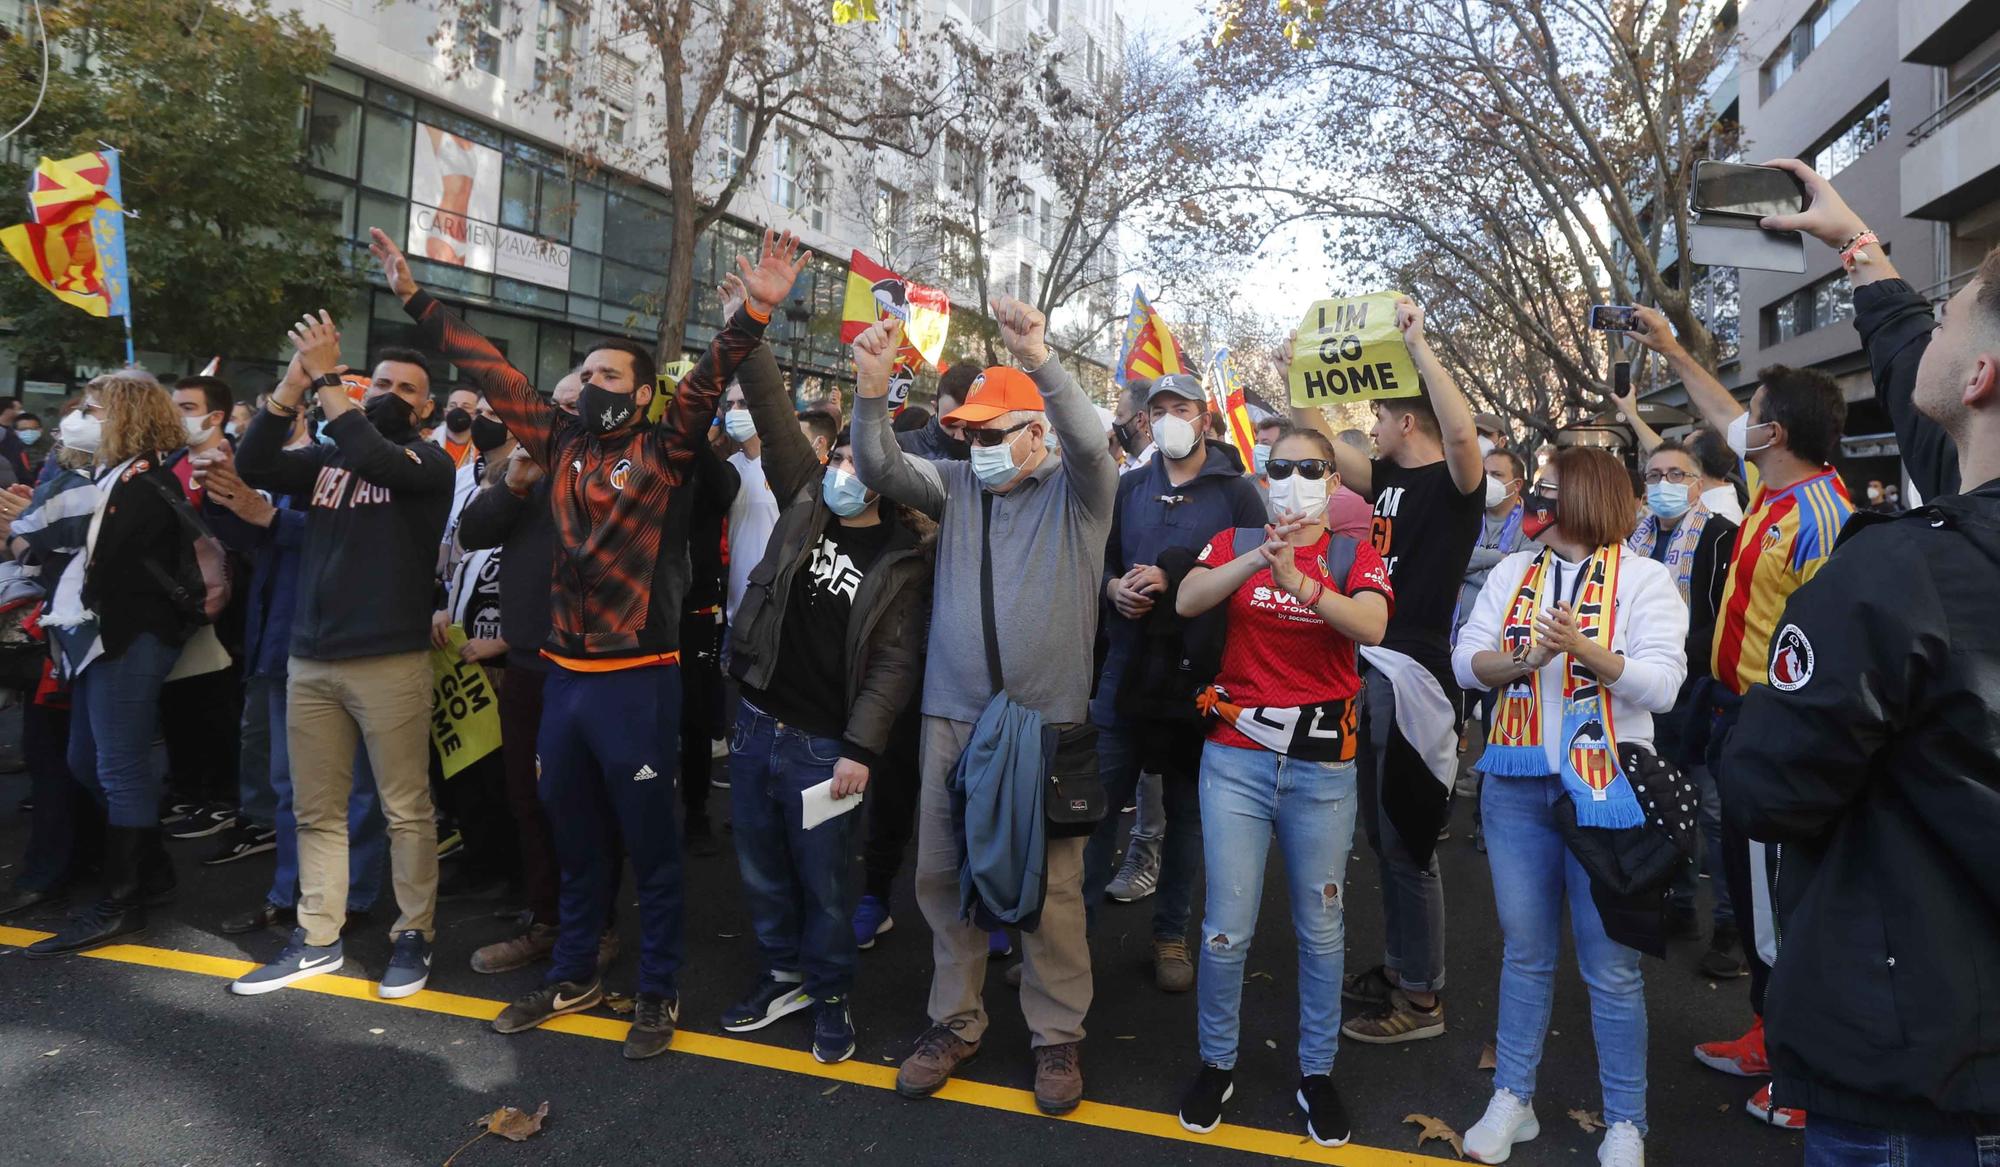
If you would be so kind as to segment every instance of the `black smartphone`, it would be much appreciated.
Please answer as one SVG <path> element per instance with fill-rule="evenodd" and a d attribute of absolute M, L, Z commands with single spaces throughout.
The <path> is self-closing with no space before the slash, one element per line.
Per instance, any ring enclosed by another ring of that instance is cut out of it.
<path fill-rule="evenodd" d="M 1589 315 L 1589 329 L 1596 331 L 1637 331 L 1641 328 L 1636 308 L 1630 306 L 1596 305 L 1591 307 Z"/>
<path fill-rule="evenodd" d="M 1807 197 L 1802 183 L 1789 172 L 1778 168 L 1703 160 L 1696 163 L 1691 203 L 1692 209 L 1699 214 L 1725 215 L 1752 219 L 1795 213 L 1806 209 Z"/>

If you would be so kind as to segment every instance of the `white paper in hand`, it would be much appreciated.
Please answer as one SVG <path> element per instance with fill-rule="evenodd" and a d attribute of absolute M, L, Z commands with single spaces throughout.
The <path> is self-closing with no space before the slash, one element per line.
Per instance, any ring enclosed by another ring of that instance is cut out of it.
<path fill-rule="evenodd" d="M 802 828 L 809 830 L 828 820 L 857 809 L 863 802 L 862 796 L 858 794 L 838 799 L 832 794 L 833 779 L 828 780 L 802 791 Z"/>

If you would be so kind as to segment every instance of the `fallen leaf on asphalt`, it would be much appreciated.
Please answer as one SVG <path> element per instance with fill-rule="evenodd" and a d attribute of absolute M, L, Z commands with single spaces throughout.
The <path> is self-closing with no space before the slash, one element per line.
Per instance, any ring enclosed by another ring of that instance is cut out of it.
<path fill-rule="evenodd" d="M 1135 1040 L 1136 1035 L 1115 1035 L 1113 1040 Z"/>
<path fill-rule="evenodd" d="M 1418 1138 L 1418 1148 L 1427 1141 L 1436 1140 L 1444 1141 L 1462 1158 L 1464 1153 L 1461 1137 L 1454 1129 L 1440 1119 L 1428 1115 L 1413 1113 L 1405 1116 L 1403 1122 L 1420 1125 L 1422 1129 Z"/>
<path fill-rule="evenodd" d="M 1267 1047 L 1275 1050 L 1278 1048 L 1275 1040 L 1267 1039 L 1265 1043 Z"/>
<path fill-rule="evenodd" d="M 635 1008 L 635 1000 L 632 996 L 617 994 L 607 994 L 603 1001 L 604 1006 L 612 1012 L 621 1015 L 629 1015 L 633 1013 Z"/>
<path fill-rule="evenodd" d="M 821 1096 L 823 1097 L 831 1095 L 841 1088 L 842 1083 L 836 1083 L 822 1091 Z"/>
<path fill-rule="evenodd" d="M 1718 1113 L 1728 1113 L 1731 1108 L 1729 1103 L 1724 1103 L 1717 1106 Z"/>
<path fill-rule="evenodd" d="M 1600 1112 L 1572 1109 L 1567 1112 L 1567 1117 L 1575 1121 L 1584 1133 L 1592 1133 L 1605 1128 Z"/>
<path fill-rule="evenodd" d="M 522 1141 L 540 1132 L 549 1111 L 549 1105 L 545 1100 L 532 1115 L 510 1106 L 504 1106 L 494 1112 L 483 1120 L 489 1132 L 514 1141 Z"/>
<path fill-rule="evenodd" d="M 1482 1046 L 1477 1066 L 1478 1070 L 1495 1070 L 1497 1066 L 1497 1052 L 1493 1043 L 1487 1043 Z"/>
<path fill-rule="evenodd" d="M 46 1057 L 52 1057 L 58 1055 L 61 1051 L 61 1046 L 44 1052 L 41 1056 Z"/>
<path fill-rule="evenodd" d="M 382 1028 L 370 1028 L 369 1033 L 373 1035 L 383 1035 L 386 1031 Z"/>

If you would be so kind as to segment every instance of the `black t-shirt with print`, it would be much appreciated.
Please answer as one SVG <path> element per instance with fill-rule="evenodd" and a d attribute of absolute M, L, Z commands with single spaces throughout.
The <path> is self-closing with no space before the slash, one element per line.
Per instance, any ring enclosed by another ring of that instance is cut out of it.
<path fill-rule="evenodd" d="M 1454 686 L 1450 662 L 1452 618 L 1472 551 L 1479 536 L 1484 508 L 1484 480 L 1470 493 L 1460 491 L 1445 460 L 1410 470 L 1379 458 L 1372 463 L 1373 515 L 1370 539 L 1388 568 L 1396 600 L 1382 646 L 1406 654 L 1438 676 L 1450 694 Z"/>
<path fill-rule="evenodd" d="M 893 528 L 885 522 L 865 527 L 847 527 L 831 521 L 822 537 L 794 575 L 780 633 L 779 662 L 768 689 L 743 688 L 744 698 L 776 719 L 817 737 L 842 738 L 847 720 L 845 655 L 850 613 L 862 578 L 882 553 Z"/>

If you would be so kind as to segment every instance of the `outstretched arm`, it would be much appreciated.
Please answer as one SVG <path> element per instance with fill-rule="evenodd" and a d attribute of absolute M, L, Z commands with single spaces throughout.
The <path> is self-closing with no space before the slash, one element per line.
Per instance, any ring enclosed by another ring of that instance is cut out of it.
<path fill-rule="evenodd" d="M 1003 341 L 1018 365 L 1031 377 L 1042 397 L 1046 414 L 1059 439 L 1067 482 L 1082 506 L 1094 516 L 1109 517 L 1115 499 L 1118 477 L 1097 413 L 1081 389 L 1045 343 L 1046 317 L 1031 305 L 1004 295 L 991 304 Z"/>
<path fill-rule="evenodd" d="M 888 380 L 900 339 L 900 323 L 890 318 L 876 323 L 855 339 L 851 348 L 856 368 L 856 396 L 851 436 L 858 477 L 866 487 L 935 519 L 942 515 L 947 495 L 938 469 L 925 459 L 904 452 L 896 442 L 887 409 Z"/>
<path fill-rule="evenodd" d="M 772 312 L 782 303 L 811 257 L 791 232 L 780 234 L 766 229 L 756 266 L 740 255 L 736 260 L 739 284 L 745 293 L 741 308 L 725 315 L 726 327 L 717 334 L 695 366 L 677 385 L 674 398 L 659 423 L 659 433 L 672 445 L 687 447 L 708 440 L 708 431 L 727 386 L 760 343 Z"/>
<path fill-rule="evenodd" d="M 1317 432 L 1326 438 L 1334 450 L 1336 467 L 1344 484 L 1364 498 L 1372 498 L 1372 461 L 1365 453 L 1340 440 L 1320 408 L 1292 405 L 1289 409 L 1290 418 L 1295 426 Z M 1274 361 L 1281 382 L 1289 393 L 1290 363 L 1296 339 L 1296 332 L 1288 335 Z"/>
<path fill-rule="evenodd" d="M 1463 495 L 1483 490 L 1484 473 L 1476 426 L 1470 406 L 1461 389 L 1429 345 L 1424 332 L 1423 308 L 1407 296 L 1396 303 L 1396 322 L 1426 388 L 1431 405 L 1438 420 L 1445 458 L 1455 484 Z"/>
<path fill-rule="evenodd" d="M 1685 385 L 1690 400 L 1700 412 L 1705 421 L 1719 433 L 1727 433 L 1731 422 L 1747 411 L 1708 370 L 1696 362 L 1678 340 L 1665 316 L 1652 307 L 1640 306 L 1635 309 L 1640 326 L 1630 333 L 1640 344 L 1660 355 L 1673 373 Z"/>

